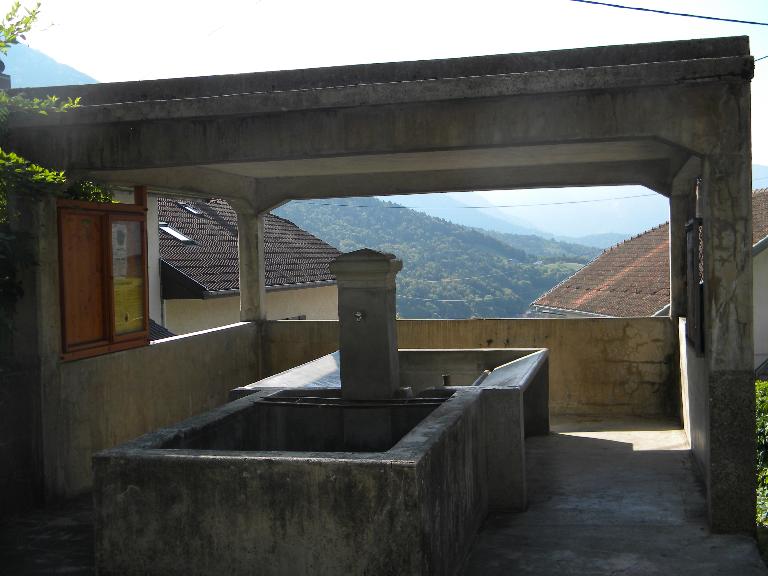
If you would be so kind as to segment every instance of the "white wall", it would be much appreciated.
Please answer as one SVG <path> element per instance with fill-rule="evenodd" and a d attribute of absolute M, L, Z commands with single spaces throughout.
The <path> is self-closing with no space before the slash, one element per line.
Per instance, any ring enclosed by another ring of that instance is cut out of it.
<path fill-rule="evenodd" d="M 754 325 L 755 363 L 755 369 L 768 358 L 768 249 L 766 249 L 753 258 L 753 287 Z"/>
<path fill-rule="evenodd" d="M 163 324 L 162 311 L 162 302 L 160 274 L 159 238 L 157 196 L 149 193 L 148 198 L 147 225 L 147 243 L 148 277 L 149 310 L 150 318 L 159 324 Z"/>
<path fill-rule="evenodd" d="M 207 299 L 186 299 L 164 300 L 165 328 L 176 334 L 184 334 L 239 322 L 239 295 Z M 338 319 L 337 285 L 329 285 L 310 288 L 270 291 L 266 295 L 266 311 L 268 320 L 277 320 L 304 315 L 307 320 L 334 320 Z"/>
<path fill-rule="evenodd" d="M 239 322 L 239 295 L 226 297 L 206 299 L 176 299 L 163 301 L 164 311 L 164 326 L 174 334 L 179 335 L 231 324 Z"/>
<path fill-rule="evenodd" d="M 307 320 L 338 320 L 338 293 L 337 286 L 335 285 L 322 286 L 311 288 L 270 291 L 266 292 L 266 310 L 267 320 L 277 320 L 295 317 L 301 315 L 305 315 Z"/>

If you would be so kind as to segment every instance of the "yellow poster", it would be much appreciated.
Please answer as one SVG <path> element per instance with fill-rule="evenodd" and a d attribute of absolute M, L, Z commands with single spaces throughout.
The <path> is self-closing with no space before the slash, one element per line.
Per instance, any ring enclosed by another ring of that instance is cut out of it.
<path fill-rule="evenodd" d="M 144 329 L 144 296 L 143 277 L 137 277 L 127 276 L 125 277 L 115 277 L 113 281 L 114 293 L 115 334 L 120 335 L 140 331 Z"/>

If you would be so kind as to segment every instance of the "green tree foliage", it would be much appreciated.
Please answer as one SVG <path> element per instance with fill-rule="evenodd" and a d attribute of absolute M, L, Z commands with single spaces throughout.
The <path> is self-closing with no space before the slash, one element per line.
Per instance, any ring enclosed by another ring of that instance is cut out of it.
<path fill-rule="evenodd" d="M 40 2 L 37 3 L 34 8 L 24 8 L 25 14 L 19 15 L 21 8 L 20 1 L 15 1 L 2 22 L 0 32 L 0 52 L 7 54 L 8 49 L 13 45 L 18 44 L 19 39 L 25 40 L 25 34 L 31 29 L 32 25 L 39 15 L 40 7 Z"/>
<path fill-rule="evenodd" d="M 90 182 L 81 182 L 68 186 L 63 172 L 47 169 L 32 162 L 7 149 L 5 138 L 8 120 L 11 114 L 46 114 L 64 112 L 78 106 L 80 99 L 69 99 L 63 102 L 53 95 L 42 98 L 29 98 L 20 93 L 12 94 L 0 90 L 0 325 L 10 328 L 10 320 L 17 301 L 22 296 L 22 290 L 18 277 L 20 270 L 34 263 L 23 235 L 16 234 L 11 230 L 8 198 L 12 193 L 35 194 L 51 194 L 92 201 L 111 201 L 110 191 Z M 0 53 L 5 54 L 11 46 L 17 44 L 31 28 L 39 14 L 40 2 L 34 8 L 22 10 L 20 2 L 15 2 L 0 24 Z"/>
<path fill-rule="evenodd" d="M 603 251 L 595 247 L 547 239 L 534 235 L 522 235 L 490 231 L 484 231 L 490 236 L 520 249 L 544 262 L 554 263 L 559 262 L 572 262 L 586 264 L 599 255 Z"/>
<path fill-rule="evenodd" d="M 756 381 L 756 429 L 757 451 L 757 523 L 761 525 L 768 525 L 768 381 Z"/>
<path fill-rule="evenodd" d="M 403 260 L 403 270 L 398 276 L 398 315 L 403 318 L 439 318 L 514 317 L 524 315 L 535 298 L 580 268 L 585 257 L 564 246 L 540 238 L 548 259 L 535 249 L 535 242 L 527 240 L 525 250 L 515 246 L 513 241 L 503 242 L 482 232 L 372 198 L 292 202 L 274 211 L 343 251 L 367 247 L 393 253 Z M 562 258 L 550 258 L 555 250 L 560 250 Z"/>

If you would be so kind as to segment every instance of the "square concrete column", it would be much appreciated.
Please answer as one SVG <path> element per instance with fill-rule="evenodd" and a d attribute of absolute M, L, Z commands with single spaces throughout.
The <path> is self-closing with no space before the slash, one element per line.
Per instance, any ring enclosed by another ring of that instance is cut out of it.
<path fill-rule="evenodd" d="M 705 157 L 701 206 L 703 222 L 705 354 L 709 371 L 708 384 L 708 457 L 707 478 L 710 524 L 713 531 L 734 532 L 753 532 L 755 520 L 755 399 L 753 364 L 752 258 L 751 167 L 749 129 L 749 103 L 748 96 L 739 102 L 743 108 L 733 118 L 733 130 L 739 137 L 723 138 L 722 153 Z"/>
<path fill-rule="evenodd" d="M 58 267 L 58 234 L 56 198 L 51 195 L 38 196 L 34 191 L 21 190 L 8 196 L 9 229 L 18 237 L 19 249 L 27 252 L 34 263 L 20 270 L 18 278 L 24 291 L 13 312 L 11 333 L 0 327 L 0 388 L 2 392 L 0 408 L 0 468 L 15 472 L 0 475 L 0 511 L 9 512 L 39 504 L 55 492 L 52 487 L 56 471 L 57 454 L 49 441 L 57 432 L 45 416 L 62 407 L 49 400 L 58 390 L 58 370 L 61 336 Z"/>
<path fill-rule="evenodd" d="M 402 262 L 393 255 L 365 249 L 343 254 L 330 264 L 331 271 L 337 277 L 340 330 L 340 373 L 343 398 L 350 400 L 388 399 L 394 397 L 399 386 L 399 369 L 396 325 L 395 276 L 402 267 Z"/>
<path fill-rule="evenodd" d="M 240 321 L 245 322 L 259 321 L 266 319 L 265 300 L 265 263 L 264 224 L 263 215 L 233 202 L 237 214 L 238 228 L 239 274 L 240 302 Z"/>
<path fill-rule="evenodd" d="M 673 180 L 669 195 L 670 211 L 669 242 L 670 282 L 670 310 L 669 315 L 673 320 L 686 315 L 686 296 L 685 291 L 686 271 L 686 224 L 690 218 L 694 216 L 696 182 L 701 173 L 701 160 L 692 156 L 678 173 Z"/>

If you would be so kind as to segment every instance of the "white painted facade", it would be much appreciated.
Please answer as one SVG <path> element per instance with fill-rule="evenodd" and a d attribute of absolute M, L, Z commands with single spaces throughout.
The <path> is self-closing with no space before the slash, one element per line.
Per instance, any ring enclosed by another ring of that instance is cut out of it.
<path fill-rule="evenodd" d="M 240 322 L 240 296 L 236 294 L 231 296 L 205 299 L 176 299 L 163 301 L 164 327 L 176 334 L 184 334 Z M 338 320 L 338 311 L 337 286 L 334 284 L 314 287 L 268 291 L 266 295 L 266 312 L 268 320 L 277 320 L 304 316 L 306 320 Z"/>
<path fill-rule="evenodd" d="M 186 334 L 240 322 L 240 303 L 239 292 L 226 296 L 203 299 L 179 299 L 163 300 L 161 285 L 157 194 L 149 194 L 147 222 L 148 280 L 149 304 L 150 318 L 177 335 Z M 336 284 L 324 284 L 317 286 L 298 288 L 284 288 L 273 290 L 267 289 L 265 305 L 267 320 L 275 320 L 302 317 L 308 320 L 338 320 L 338 293 Z M 124 202 L 132 201 L 132 195 L 126 194 Z"/>

